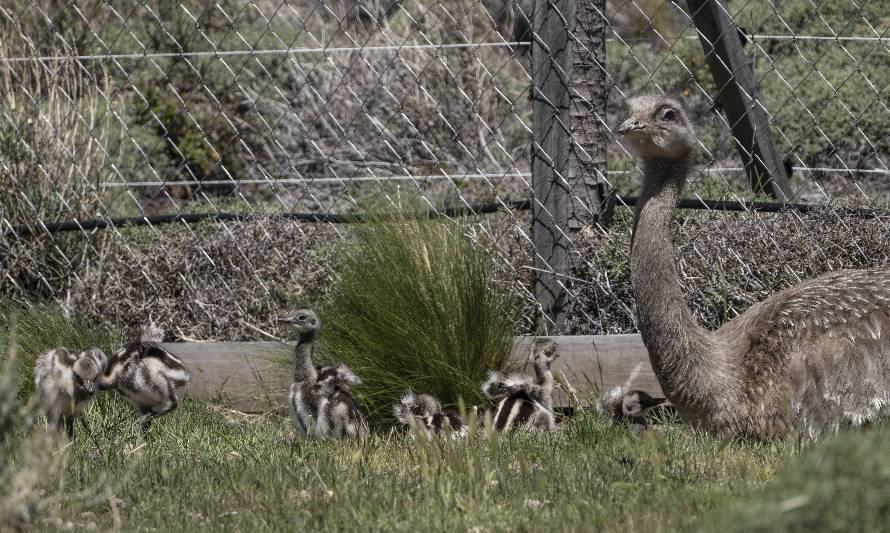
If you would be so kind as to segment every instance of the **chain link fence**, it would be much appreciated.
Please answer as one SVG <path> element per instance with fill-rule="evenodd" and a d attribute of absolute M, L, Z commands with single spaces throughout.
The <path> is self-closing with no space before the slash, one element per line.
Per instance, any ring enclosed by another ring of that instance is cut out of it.
<path fill-rule="evenodd" d="M 149 0 L 12 0 L 0 6 L 0 292 L 5 299 L 54 302 L 70 312 L 133 328 L 150 319 L 162 326 L 168 339 L 256 339 L 258 329 L 274 332 L 273 315 L 321 293 L 330 282 L 331 262 L 350 230 L 343 217 L 361 216 L 360 204 L 373 197 L 397 204 L 401 195 L 420 193 L 435 214 L 470 217 L 473 237 L 492 250 L 498 275 L 525 301 L 521 329 L 578 334 L 635 332 L 627 263 L 632 199 L 637 189 L 635 162 L 611 136 L 627 95 L 671 91 L 684 101 L 698 125 L 701 158 L 676 225 L 682 279 L 698 317 L 714 327 L 776 290 L 828 269 L 888 265 L 888 221 L 882 210 L 890 201 L 887 91 L 890 68 L 888 2 L 735 1 L 475 0 Z M 754 210 L 752 201 L 806 203 L 808 209 Z M 731 205 L 733 212 L 706 208 Z M 541 286 L 560 295 L 542 296 Z"/>

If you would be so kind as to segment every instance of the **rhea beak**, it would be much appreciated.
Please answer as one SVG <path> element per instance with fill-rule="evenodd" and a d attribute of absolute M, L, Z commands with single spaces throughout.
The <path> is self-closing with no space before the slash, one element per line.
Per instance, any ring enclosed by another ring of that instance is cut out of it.
<path fill-rule="evenodd" d="M 95 394 L 96 390 L 96 386 L 95 382 L 91 381 L 86 381 L 83 383 L 83 387 L 86 392 L 91 395 Z"/>
<path fill-rule="evenodd" d="M 629 133 L 643 129 L 643 127 L 640 123 L 637 117 L 632 116 L 621 124 L 614 130 L 616 134 L 623 135 L 629 134 Z"/>
<path fill-rule="evenodd" d="M 298 323 L 294 318 L 284 316 L 286 317 L 277 317 L 275 321 L 279 324 L 294 324 Z"/>
<path fill-rule="evenodd" d="M 655 407 L 662 404 L 666 402 L 666 398 L 657 398 L 653 397 L 642 401 L 641 402 L 644 408 L 650 408 Z"/>

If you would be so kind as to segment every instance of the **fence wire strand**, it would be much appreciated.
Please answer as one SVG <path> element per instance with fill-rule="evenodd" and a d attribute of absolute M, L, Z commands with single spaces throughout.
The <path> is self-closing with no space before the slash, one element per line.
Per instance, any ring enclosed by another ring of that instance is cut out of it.
<path fill-rule="evenodd" d="M 638 192 L 638 165 L 612 135 L 628 96 L 672 91 L 696 120 L 701 154 L 674 229 L 684 287 L 700 319 L 714 327 L 770 293 L 825 270 L 887 265 L 890 139 L 884 132 L 889 119 L 890 47 L 884 4 L 754 0 L 712 3 L 732 23 L 712 42 L 687 2 L 656 0 L 549 0 L 542 9 L 531 0 L 149 0 L 144 2 L 13 0 L 0 9 L 0 298 L 51 301 L 67 310 L 116 324 L 137 325 L 149 315 L 173 338 L 251 339 L 257 334 L 244 321 L 267 330 L 278 310 L 322 290 L 329 281 L 332 255 L 350 234 L 345 225 L 371 197 L 396 205 L 404 194 L 419 194 L 439 216 L 471 215 L 471 237 L 492 251 L 494 270 L 524 303 L 521 330 L 604 334 L 636 331 L 628 272 L 630 201 Z M 747 210 L 755 202 L 775 202 L 769 191 L 752 188 L 750 164 L 773 165 L 732 131 L 760 113 L 788 178 L 789 198 L 803 209 Z M 731 39 L 741 48 L 752 83 L 741 91 L 751 104 L 744 114 L 732 119 L 725 88 L 715 82 L 713 45 Z M 534 106 L 553 108 L 547 127 L 570 140 L 567 166 L 542 143 Z M 533 230 L 533 217 L 545 216 L 555 237 L 568 245 L 564 265 L 542 250 Z M 544 274 L 565 297 L 564 317 L 551 316 L 534 283 Z M 569 57 L 533 19 L 534 11 L 550 13 L 568 34 Z M 563 207 L 534 195 L 543 178 L 566 192 Z M 566 81 L 563 94 L 539 86 L 546 70 Z M 734 212 L 717 209 L 728 201 L 744 207 Z"/>

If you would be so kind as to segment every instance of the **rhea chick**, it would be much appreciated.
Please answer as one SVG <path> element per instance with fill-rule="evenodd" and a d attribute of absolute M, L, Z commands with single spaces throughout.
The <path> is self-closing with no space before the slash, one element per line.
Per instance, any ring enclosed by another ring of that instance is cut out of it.
<path fill-rule="evenodd" d="M 342 363 L 322 367 L 319 372 L 314 392 L 317 403 L 315 434 L 321 437 L 353 437 L 366 432 L 367 428 L 364 415 L 357 405 L 350 391 L 350 387 L 362 384 L 360 378 L 354 374 L 348 366 Z"/>
<path fill-rule="evenodd" d="M 142 340 L 129 343 L 122 348 L 110 359 L 104 374 L 99 378 L 99 385 L 101 389 L 115 390 L 126 398 L 130 404 L 137 409 L 140 415 L 138 422 L 143 431 L 147 430 L 155 419 L 174 410 L 178 405 L 180 397 L 190 379 L 190 374 L 181 361 L 169 352 L 154 342 Z"/>
<path fill-rule="evenodd" d="M 467 428 L 456 411 L 449 409 L 443 409 L 439 400 L 428 394 L 415 394 L 409 389 L 394 408 L 394 415 L 401 425 L 408 428 L 412 427 L 422 429 L 429 439 L 433 436 L 450 435 L 454 437 L 461 437 L 466 435 Z"/>
<path fill-rule="evenodd" d="M 559 356 L 556 352 L 557 344 L 549 340 L 540 340 L 535 342 L 534 368 L 535 372 L 534 378 L 515 374 L 504 378 L 500 373 L 492 372 L 482 387 L 483 394 L 498 405 L 494 417 L 494 428 L 500 431 L 516 428 L 535 431 L 551 431 L 555 426 L 555 419 L 552 406 L 552 393 L 554 385 L 554 379 L 550 368 L 553 361 Z"/>
<path fill-rule="evenodd" d="M 313 310 L 306 308 L 301 308 L 290 314 L 277 319 L 278 324 L 288 324 L 298 335 L 298 341 L 294 353 L 294 360 L 293 381 L 289 389 L 288 396 L 292 419 L 297 430 L 304 437 L 314 434 L 318 409 L 318 393 L 316 386 L 319 375 L 319 369 L 312 362 L 314 343 L 321 325 L 320 321 Z"/>
<path fill-rule="evenodd" d="M 46 352 L 37 359 L 34 370 L 34 381 L 40 403 L 46 411 L 49 423 L 59 429 L 64 425 L 69 438 L 74 436 L 74 419 L 86 408 L 96 395 L 97 389 L 97 380 L 105 369 L 107 362 L 106 356 L 99 348 L 91 347 L 77 353 L 63 347 L 59 347 Z"/>
<path fill-rule="evenodd" d="M 665 403 L 666 398 L 654 397 L 643 390 L 632 390 L 625 392 L 621 386 L 617 386 L 602 396 L 597 405 L 597 410 L 602 416 L 618 422 L 627 422 L 636 426 L 643 427 L 647 426 L 645 418 L 651 410 Z"/>

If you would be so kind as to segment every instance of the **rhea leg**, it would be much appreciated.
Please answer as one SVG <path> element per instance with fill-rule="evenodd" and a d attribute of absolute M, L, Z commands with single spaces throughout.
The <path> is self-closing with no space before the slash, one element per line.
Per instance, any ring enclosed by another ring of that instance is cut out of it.
<path fill-rule="evenodd" d="M 74 421 L 75 417 L 70 415 L 64 415 L 62 418 L 62 423 L 63 421 L 66 431 L 67 435 L 70 439 L 74 439 Z"/>
<path fill-rule="evenodd" d="M 141 411 L 140 424 L 143 431 L 147 431 L 154 419 L 164 415 L 175 409 L 178 405 L 178 399 L 172 385 L 168 385 L 168 391 L 165 400 L 159 405 L 152 408 L 143 408 Z"/>

